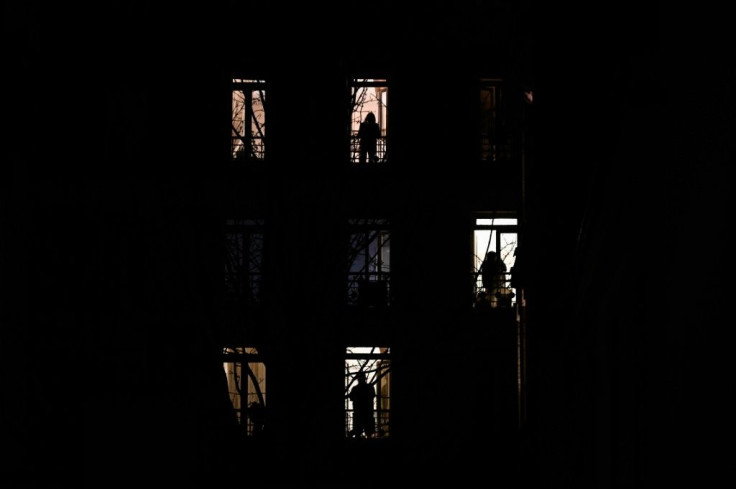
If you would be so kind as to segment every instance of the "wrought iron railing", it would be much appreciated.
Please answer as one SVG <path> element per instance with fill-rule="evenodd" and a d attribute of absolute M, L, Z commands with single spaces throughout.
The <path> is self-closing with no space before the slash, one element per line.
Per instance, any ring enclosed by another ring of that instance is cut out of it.
<path fill-rule="evenodd" d="M 499 163 L 510 162 L 513 158 L 513 148 L 512 141 L 508 138 L 502 138 L 495 136 L 482 136 L 480 144 L 481 146 L 481 160 L 486 162 Z"/>
<path fill-rule="evenodd" d="M 516 292 L 515 288 L 511 287 L 511 273 L 502 271 L 489 287 L 484 287 L 481 275 L 477 273 L 473 273 L 473 291 L 474 307 L 479 308 L 487 307 L 492 308 L 508 308 L 516 306 Z"/>
<path fill-rule="evenodd" d="M 371 307 L 381 307 L 390 305 L 391 300 L 390 279 L 390 275 L 386 272 L 363 272 L 348 274 L 348 280 L 347 301 L 348 305 Z"/>
<path fill-rule="evenodd" d="M 260 303 L 261 299 L 261 293 L 262 275 L 259 273 L 252 273 L 245 275 L 234 273 L 226 273 L 225 278 L 225 291 L 227 299 L 238 301 L 245 303 L 254 304 Z"/>
<path fill-rule="evenodd" d="M 373 413 L 375 431 L 373 435 L 374 438 L 380 438 L 389 436 L 390 432 L 390 411 L 385 409 L 377 410 Z M 349 438 L 353 437 L 364 438 L 366 437 L 365 433 L 359 434 L 355 437 L 353 419 L 354 413 L 352 409 L 346 409 L 345 414 L 345 436 Z"/>
<path fill-rule="evenodd" d="M 262 161 L 265 157 L 265 137 L 254 136 L 248 137 L 232 135 L 231 150 L 232 159 L 239 161 Z"/>
<path fill-rule="evenodd" d="M 361 159 L 360 145 L 360 141 L 356 134 L 351 136 L 350 143 L 350 162 L 357 164 L 363 163 L 370 164 L 379 164 L 388 162 L 387 153 L 387 145 L 386 136 L 381 136 L 377 138 L 375 159 L 371 160 L 369 155 L 364 155 L 364 159 Z"/>

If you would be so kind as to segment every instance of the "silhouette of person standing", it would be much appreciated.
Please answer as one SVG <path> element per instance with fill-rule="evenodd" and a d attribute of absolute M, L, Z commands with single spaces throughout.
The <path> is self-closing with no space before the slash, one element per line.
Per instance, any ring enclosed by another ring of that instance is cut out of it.
<path fill-rule="evenodd" d="M 375 392 L 373 387 L 366 382 L 365 373 L 359 372 L 356 376 L 357 380 L 357 384 L 352 388 L 349 394 L 349 398 L 352 402 L 353 408 L 353 429 L 350 434 L 358 439 L 363 432 L 368 439 L 374 434 L 375 430 L 374 416 L 373 418 Z"/>
<path fill-rule="evenodd" d="M 492 306 L 495 307 L 498 303 L 499 295 L 505 286 L 506 266 L 495 251 L 489 251 L 481 265 L 480 269 L 483 287 L 490 298 Z"/>
<path fill-rule="evenodd" d="M 359 147 L 359 163 L 366 163 L 366 154 L 370 163 L 378 163 L 377 150 L 377 141 L 380 136 L 380 129 L 376 121 L 376 118 L 373 112 L 369 112 L 361 123 L 358 131 Z"/>

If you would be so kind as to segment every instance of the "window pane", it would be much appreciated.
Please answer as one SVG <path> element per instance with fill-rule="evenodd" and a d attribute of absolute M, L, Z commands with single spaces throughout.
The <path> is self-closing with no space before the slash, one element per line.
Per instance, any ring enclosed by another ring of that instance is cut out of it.
<path fill-rule="evenodd" d="M 500 254 L 501 258 L 507 266 L 507 270 L 510 270 L 515 261 L 515 255 L 514 255 L 517 245 L 517 233 L 501 233 L 499 237 L 500 239 Z"/>
<path fill-rule="evenodd" d="M 486 161 L 493 160 L 494 158 L 492 143 L 496 119 L 496 87 L 493 86 L 481 87 L 480 94 L 480 108 L 481 112 L 480 117 L 481 153 L 481 160 Z"/>
<path fill-rule="evenodd" d="M 517 225 L 518 220 L 515 218 L 477 218 L 476 221 L 476 225 L 491 225 L 495 226 L 512 225 Z"/>
<path fill-rule="evenodd" d="M 243 153 L 246 141 L 248 139 L 244 138 L 246 115 L 245 106 L 246 102 L 245 93 L 240 90 L 234 90 L 232 93 L 232 117 L 231 126 L 232 148 L 232 154 L 233 158 L 238 158 Z"/>

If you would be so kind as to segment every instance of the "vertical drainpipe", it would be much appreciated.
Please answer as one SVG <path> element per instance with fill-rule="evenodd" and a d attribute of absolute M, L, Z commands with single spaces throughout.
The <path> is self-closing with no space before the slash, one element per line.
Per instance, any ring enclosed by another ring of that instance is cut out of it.
<path fill-rule="evenodd" d="M 526 335 L 526 300 L 524 284 L 521 285 L 517 302 L 518 322 L 519 326 L 517 343 L 518 373 L 519 382 L 518 387 L 518 427 L 523 427 L 526 422 L 526 377 L 527 365 L 526 356 L 527 352 Z M 526 128 L 527 119 L 526 105 L 533 102 L 531 90 L 525 89 L 523 95 L 524 99 L 522 103 L 521 112 L 520 145 L 520 163 L 521 167 L 520 176 L 520 209 L 519 230 L 523 231 L 517 236 L 517 248 L 524 243 L 526 228 Z"/>

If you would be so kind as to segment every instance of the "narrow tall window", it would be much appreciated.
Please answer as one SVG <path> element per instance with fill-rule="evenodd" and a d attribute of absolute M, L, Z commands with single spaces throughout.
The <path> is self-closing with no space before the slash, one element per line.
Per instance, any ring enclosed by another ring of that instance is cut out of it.
<path fill-rule="evenodd" d="M 388 437 L 390 433 L 391 365 L 390 356 L 390 347 L 347 347 L 345 355 L 345 432 L 347 437 L 358 438 L 377 438 Z"/>
<path fill-rule="evenodd" d="M 265 80 L 233 79 L 232 92 L 231 146 L 231 155 L 234 160 L 243 161 L 263 161 L 266 153 L 266 85 Z"/>
<path fill-rule="evenodd" d="M 388 87 L 385 79 L 352 79 L 350 85 L 350 162 L 358 164 L 373 164 L 388 162 L 387 140 L 388 122 Z"/>
<path fill-rule="evenodd" d="M 250 304 L 259 303 L 261 299 L 263 248 L 263 220 L 255 219 L 227 219 L 225 227 L 225 279 L 226 293 L 229 299 Z"/>
<path fill-rule="evenodd" d="M 504 104 L 502 81 L 498 79 L 483 79 L 480 84 L 480 115 L 479 122 L 480 134 L 480 157 L 482 161 L 491 162 L 497 162 L 509 160 L 511 147 L 503 108 Z"/>
<path fill-rule="evenodd" d="M 365 219 L 353 219 L 349 222 L 350 226 L 350 237 L 348 263 L 348 304 L 369 307 L 381 307 L 390 304 L 390 234 L 387 220 L 381 219 L 363 218 Z"/>
<path fill-rule="evenodd" d="M 510 307 L 515 304 L 516 292 L 510 285 L 510 271 L 515 261 L 515 255 L 517 244 L 517 218 L 494 218 L 476 218 L 473 234 L 473 279 L 475 303 L 476 307 Z"/>
<path fill-rule="evenodd" d="M 253 347 L 226 347 L 223 351 L 223 362 L 230 398 L 238 424 L 243 427 L 247 436 L 258 436 L 263 434 L 266 424 L 266 367 L 259 354 L 258 350 Z"/>

